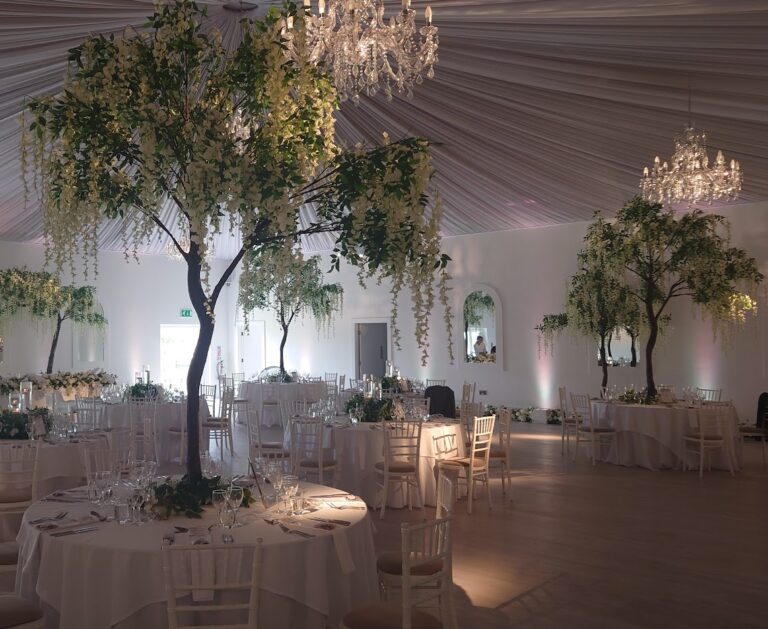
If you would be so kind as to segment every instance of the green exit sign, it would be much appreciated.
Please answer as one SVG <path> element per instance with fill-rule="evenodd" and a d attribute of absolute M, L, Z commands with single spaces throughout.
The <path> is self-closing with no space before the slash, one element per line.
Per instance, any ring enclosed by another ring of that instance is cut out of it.
<path fill-rule="evenodd" d="M 184 309 L 180 309 L 180 316 L 183 318 L 191 318 L 192 316 L 192 309 L 186 308 L 182 308 Z"/>

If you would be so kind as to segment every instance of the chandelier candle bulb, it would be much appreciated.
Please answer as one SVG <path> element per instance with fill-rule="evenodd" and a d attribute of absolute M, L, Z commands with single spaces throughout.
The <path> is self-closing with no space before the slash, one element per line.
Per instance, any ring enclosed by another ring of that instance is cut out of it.
<path fill-rule="evenodd" d="M 432 11 L 431 6 L 427 6 L 425 12 L 425 18 L 428 25 L 431 25 L 432 21 Z"/>
<path fill-rule="evenodd" d="M 322 16 L 325 12 L 325 0 L 319 0 L 318 8 L 320 16 L 321 14 Z"/>

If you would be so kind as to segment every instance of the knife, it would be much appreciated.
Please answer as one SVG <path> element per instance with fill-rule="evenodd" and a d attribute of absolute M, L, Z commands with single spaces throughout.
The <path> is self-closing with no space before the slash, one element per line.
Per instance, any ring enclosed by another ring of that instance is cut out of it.
<path fill-rule="evenodd" d="M 82 533 L 94 531 L 98 530 L 98 526 L 90 526 L 92 527 L 87 527 L 71 530 L 61 531 L 51 534 L 51 537 L 60 537 Z"/>
<path fill-rule="evenodd" d="M 308 519 L 321 522 L 335 524 L 343 526 L 350 526 L 352 522 L 348 521 L 339 519 L 312 517 L 308 518 Z"/>

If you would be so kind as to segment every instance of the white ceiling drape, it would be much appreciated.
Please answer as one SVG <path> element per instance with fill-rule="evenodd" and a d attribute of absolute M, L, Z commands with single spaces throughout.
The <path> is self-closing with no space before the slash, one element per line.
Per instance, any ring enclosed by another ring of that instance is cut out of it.
<path fill-rule="evenodd" d="M 711 147 L 740 160 L 746 178 L 741 202 L 768 200 L 768 1 L 756 0 L 646 0 L 638 3 L 621 0 L 431 0 L 441 40 L 435 79 L 417 87 L 414 99 L 363 99 L 359 107 L 345 102 L 338 117 L 338 135 L 343 142 L 377 141 L 385 130 L 393 137 L 418 134 L 433 141 L 437 182 L 444 204 L 443 234 L 451 235 L 549 225 L 588 219 L 594 210 L 614 211 L 636 191 L 641 170 L 657 153 L 667 158 L 673 150 L 672 139 L 687 123 L 688 85 L 693 95 L 693 122 L 707 133 Z M 19 117 L 24 97 L 56 91 L 64 74 L 66 51 L 92 32 L 118 32 L 127 25 L 140 26 L 153 7 L 152 0 L 0 0 L 0 240 L 39 241 L 41 234 L 40 216 L 34 205 L 25 208 L 19 172 Z M 217 0 L 208 0 L 211 21 L 232 43 L 239 37 L 238 14 L 223 10 Z M 106 222 L 100 235 L 103 249 L 121 249 L 118 225 Z M 216 243 L 217 257 L 230 257 L 236 244 L 225 234 Z M 328 237 L 308 242 L 309 249 L 328 249 Z M 160 237 L 145 248 L 149 252 L 161 252 L 165 243 Z M 388 16 L 401 4 L 387 0 Z M 414 1 L 420 14 L 427 3 Z"/>

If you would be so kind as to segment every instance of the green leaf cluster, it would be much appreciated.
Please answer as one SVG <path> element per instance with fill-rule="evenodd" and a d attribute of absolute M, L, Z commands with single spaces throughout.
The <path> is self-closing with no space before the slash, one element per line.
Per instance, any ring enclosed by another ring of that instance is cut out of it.
<path fill-rule="evenodd" d="M 167 519 L 172 516 L 179 515 L 191 518 L 201 518 L 204 507 L 212 504 L 212 495 L 214 490 L 225 489 L 229 486 L 223 483 L 220 477 L 204 478 L 197 480 L 191 480 L 186 474 L 180 481 L 174 482 L 169 479 L 154 487 L 154 497 L 151 511 L 160 519 Z M 247 507 L 255 501 L 248 487 L 243 487 L 243 505 Z"/>
<path fill-rule="evenodd" d="M 366 398 L 361 394 L 356 394 L 347 401 L 345 408 L 347 413 L 356 412 L 360 422 L 369 423 L 373 423 L 391 420 L 393 415 L 394 403 L 392 399 L 382 399 Z"/>

